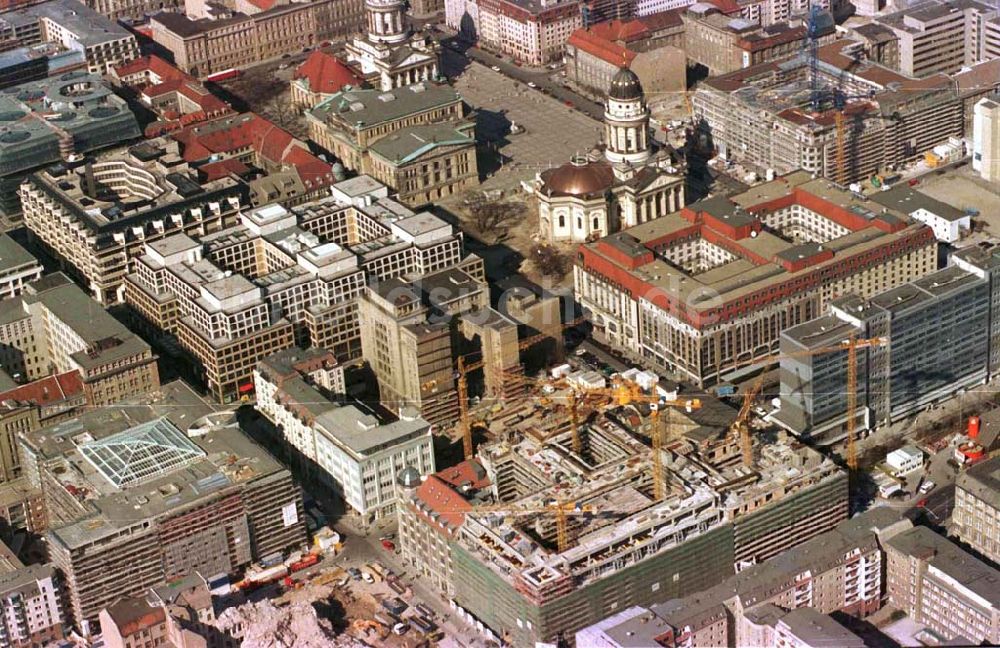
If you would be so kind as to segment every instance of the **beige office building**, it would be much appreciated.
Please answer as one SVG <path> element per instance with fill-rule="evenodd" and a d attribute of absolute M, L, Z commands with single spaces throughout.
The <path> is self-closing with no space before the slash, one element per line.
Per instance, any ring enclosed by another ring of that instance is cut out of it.
<path fill-rule="evenodd" d="M 960 473 L 956 483 L 955 506 L 952 516 L 952 527 L 954 535 L 962 542 L 983 556 L 995 563 L 1000 565 L 1000 457 L 996 457 L 971 467 Z"/>
<path fill-rule="evenodd" d="M 946 538 L 925 527 L 915 527 L 890 539 L 886 544 L 886 579 L 889 604 L 905 612 L 916 622 L 925 626 L 947 640 L 960 638 L 974 644 L 984 643 L 994 645 L 1000 642 L 1000 571 L 977 559 Z"/>
<path fill-rule="evenodd" d="M 235 12 L 212 13 L 211 17 L 191 18 L 183 14 L 161 12 L 151 19 L 153 40 L 173 53 L 176 66 L 189 74 L 201 77 L 232 68 L 239 68 L 258 62 L 318 45 L 326 41 L 340 40 L 357 32 L 363 24 L 363 3 L 359 0 L 317 0 L 313 2 L 282 4 L 252 15 Z"/>

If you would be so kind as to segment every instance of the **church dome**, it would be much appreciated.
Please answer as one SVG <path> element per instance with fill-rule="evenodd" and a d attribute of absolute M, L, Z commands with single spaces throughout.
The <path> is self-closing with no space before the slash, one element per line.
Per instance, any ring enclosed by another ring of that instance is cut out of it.
<path fill-rule="evenodd" d="M 398 473 L 397 478 L 397 482 L 402 486 L 406 488 L 415 488 L 421 484 L 421 476 L 418 470 L 412 466 L 408 466 Z"/>
<path fill-rule="evenodd" d="M 615 184 L 614 173 L 610 165 L 603 161 L 590 162 L 583 159 L 576 159 L 557 168 L 546 171 L 541 174 L 544 192 L 550 195 L 554 194 L 583 197 L 601 195 Z"/>
<path fill-rule="evenodd" d="M 641 99 L 643 96 L 643 90 L 638 76 L 628 68 L 622 67 L 616 74 L 612 80 L 608 93 L 608 97 L 619 100 L 630 100 Z"/>

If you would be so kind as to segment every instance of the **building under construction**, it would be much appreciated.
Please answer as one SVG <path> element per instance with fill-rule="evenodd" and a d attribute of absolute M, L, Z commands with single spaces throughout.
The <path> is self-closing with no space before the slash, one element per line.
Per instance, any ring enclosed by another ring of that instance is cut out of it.
<path fill-rule="evenodd" d="M 734 417 L 732 409 L 713 400 L 695 412 L 661 406 L 658 424 L 644 401 L 658 401 L 658 397 L 641 397 L 628 405 L 608 404 L 597 389 L 571 410 L 568 391 L 540 395 L 499 412 L 491 427 L 503 430 L 502 439 L 480 447 L 477 456 L 486 476 L 474 489 L 434 476 L 402 488 L 400 536 L 404 557 L 420 563 L 419 546 L 410 546 L 433 530 L 445 540 L 449 557 L 445 587 L 461 615 L 482 627 L 484 632 L 520 646 L 572 636 L 579 629 L 626 608 L 698 591 L 722 582 L 740 568 L 768 558 L 829 529 L 847 516 L 847 475 L 816 452 L 792 441 L 757 445 L 748 466 L 728 428 Z M 648 444 L 656 424 L 667 434 L 657 461 Z M 495 504 L 474 504 L 467 500 L 473 492 L 478 502 L 487 479 Z M 656 465 L 662 469 L 660 481 L 653 478 Z"/>
<path fill-rule="evenodd" d="M 955 137 L 965 137 L 967 98 L 988 90 L 995 84 L 968 83 L 966 78 L 980 78 L 980 67 L 994 69 L 991 62 L 982 63 L 953 76 L 939 73 L 916 80 L 867 59 L 863 43 L 844 39 L 818 48 L 814 67 L 808 53 L 757 65 L 706 80 L 692 96 L 694 111 L 704 132 L 721 157 L 782 175 L 798 168 L 845 184 L 862 180 L 910 161 Z"/>

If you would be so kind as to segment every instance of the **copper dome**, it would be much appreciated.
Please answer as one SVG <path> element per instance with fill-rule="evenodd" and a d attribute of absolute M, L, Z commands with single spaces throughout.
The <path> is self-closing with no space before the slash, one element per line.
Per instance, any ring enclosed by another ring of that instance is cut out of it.
<path fill-rule="evenodd" d="M 608 93 L 608 97 L 619 100 L 630 100 L 641 99 L 643 96 L 643 90 L 638 76 L 628 68 L 622 67 L 613 78 Z"/>
<path fill-rule="evenodd" d="M 543 189 L 549 196 L 554 194 L 585 197 L 603 194 L 614 185 L 615 177 L 610 165 L 602 161 L 590 162 L 576 160 L 542 173 Z"/>

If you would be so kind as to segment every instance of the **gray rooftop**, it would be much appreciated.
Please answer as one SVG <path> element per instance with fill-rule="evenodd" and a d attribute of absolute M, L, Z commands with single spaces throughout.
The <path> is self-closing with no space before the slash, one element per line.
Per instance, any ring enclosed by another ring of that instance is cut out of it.
<path fill-rule="evenodd" d="M 885 191 L 876 192 L 871 195 L 872 200 L 889 208 L 907 214 L 911 214 L 919 209 L 923 209 L 949 221 L 954 221 L 965 217 L 965 212 L 933 198 L 921 192 L 915 190 L 904 183 Z"/>
<path fill-rule="evenodd" d="M 17 20 L 23 24 L 33 19 L 37 20 L 47 18 L 75 36 L 75 40 L 86 47 L 90 47 L 129 38 L 134 39 L 133 34 L 114 21 L 95 11 L 86 5 L 74 0 L 51 0 L 43 3 L 3 13 L 2 18 L 6 20 Z"/>
<path fill-rule="evenodd" d="M 856 327 L 833 315 L 825 315 L 795 326 L 790 327 L 781 332 L 782 338 L 786 338 L 807 349 L 814 349 L 832 346 L 847 340 L 852 335 L 858 335 L 859 331 Z"/>
<path fill-rule="evenodd" d="M 122 528 L 216 497 L 220 492 L 286 472 L 278 462 L 235 426 L 223 423 L 197 436 L 185 436 L 183 432 L 211 410 L 182 382 L 163 385 L 163 398 L 152 404 L 146 399 L 125 402 L 118 407 L 93 409 L 70 420 L 32 432 L 24 440 L 47 467 L 60 466 L 53 474 L 68 491 L 74 492 L 84 512 L 73 522 L 53 525 L 49 538 L 72 548 L 105 536 L 117 535 Z M 110 481 L 85 457 L 80 448 L 102 442 L 109 443 L 144 429 L 152 422 L 159 426 L 166 426 L 165 415 L 184 438 L 203 455 L 121 488 Z"/>
<path fill-rule="evenodd" d="M 372 152 L 395 164 L 407 164 L 440 147 L 453 146 L 475 146 L 475 139 L 467 133 L 467 129 L 457 128 L 446 123 L 417 126 L 401 129 L 377 141 L 369 147 Z"/>
<path fill-rule="evenodd" d="M 864 648 L 866 644 L 863 640 L 828 615 L 823 614 L 814 608 L 808 607 L 801 607 L 783 614 L 780 620 L 805 645 L 817 648 L 827 646 L 831 648 Z"/>
<path fill-rule="evenodd" d="M 957 486 L 993 508 L 1000 510 L 1000 456 L 998 456 L 973 466 L 959 474 L 957 481 Z"/>
<path fill-rule="evenodd" d="M 317 418 L 316 423 L 317 430 L 351 452 L 358 455 L 369 455 L 430 433 L 430 424 L 420 417 L 404 417 L 390 423 L 382 423 L 374 415 L 364 412 L 355 405 L 346 405 L 328 410 Z"/>
<path fill-rule="evenodd" d="M 25 266 L 38 265 L 37 259 L 15 241 L 7 234 L 2 234 L 0 237 L 0 271 L 6 272 L 21 268 Z"/>
<path fill-rule="evenodd" d="M 930 566 L 939 570 L 961 585 L 987 601 L 995 608 L 1000 607 L 1000 571 L 969 554 L 947 538 L 938 534 L 926 527 L 918 526 L 892 537 L 888 541 L 888 545 L 903 554 L 923 560 Z"/>
<path fill-rule="evenodd" d="M 396 120 L 406 116 L 420 113 L 461 101 L 460 95 L 449 86 L 424 82 L 387 91 L 375 89 L 348 89 L 335 94 L 315 107 L 312 111 L 313 116 L 325 122 L 328 117 L 343 121 L 355 129 L 369 128 L 385 122 Z"/>

